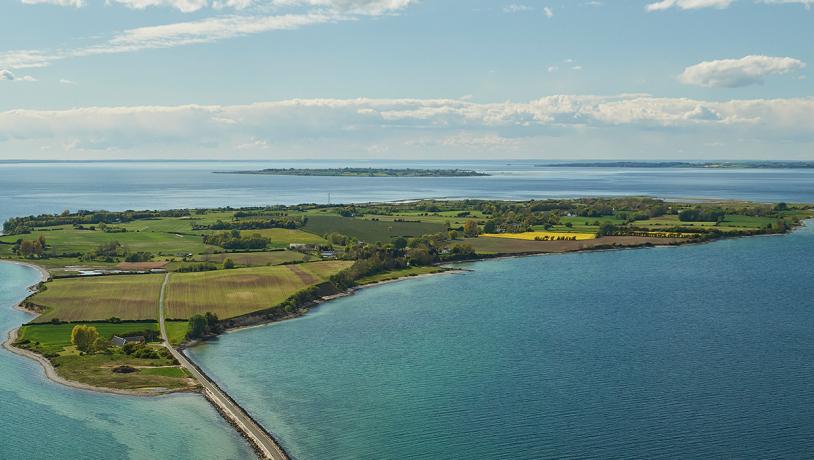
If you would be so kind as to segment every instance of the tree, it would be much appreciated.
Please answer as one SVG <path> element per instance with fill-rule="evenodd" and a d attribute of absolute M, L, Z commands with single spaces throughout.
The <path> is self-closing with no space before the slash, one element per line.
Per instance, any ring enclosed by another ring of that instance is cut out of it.
<path fill-rule="evenodd" d="M 73 328 L 71 335 L 71 343 L 80 351 L 86 353 L 92 353 L 94 350 L 94 345 L 96 341 L 100 336 L 96 328 L 92 326 L 82 325 L 78 325 Z"/>
<path fill-rule="evenodd" d="M 454 240 L 458 239 L 458 233 L 456 230 L 452 230 L 448 232 L 448 237 L 450 240 Z"/>
<path fill-rule="evenodd" d="M 470 237 L 477 237 L 479 233 L 477 222 L 473 220 L 467 220 L 464 225 L 464 232 L 465 236 Z"/>
<path fill-rule="evenodd" d="M 93 341 L 92 346 L 94 353 L 107 353 L 109 350 L 109 341 L 100 336 Z"/>
<path fill-rule="evenodd" d="M 488 220 L 484 225 L 484 230 L 483 228 L 484 233 L 495 233 L 497 229 L 496 223 L 492 220 Z"/>
<path fill-rule="evenodd" d="M 207 320 L 203 315 L 197 314 L 189 318 L 187 332 L 187 337 L 191 339 L 196 339 L 201 337 L 205 334 L 207 327 Z"/>
<path fill-rule="evenodd" d="M 230 258 L 225 258 L 223 262 L 223 268 L 226 269 L 231 269 L 235 268 L 235 262 Z"/>
<path fill-rule="evenodd" d="M 22 240 L 19 247 L 19 252 L 22 257 L 28 258 L 32 257 L 34 253 L 34 246 L 32 241 L 26 240 Z"/>
<path fill-rule="evenodd" d="M 392 243 L 393 243 L 394 248 L 399 249 L 403 249 L 407 247 L 408 243 L 407 239 L 403 237 L 398 237 L 393 239 Z"/>

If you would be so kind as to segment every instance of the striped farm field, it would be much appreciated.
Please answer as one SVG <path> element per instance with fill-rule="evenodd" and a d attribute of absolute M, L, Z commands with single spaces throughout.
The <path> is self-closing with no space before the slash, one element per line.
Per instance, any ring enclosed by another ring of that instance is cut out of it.
<path fill-rule="evenodd" d="M 65 321 L 81 321 L 106 320 L 112 317 L 117 317 L 123 320 L 153 320 L 157 319 L 158 302 L 163 275 L 127 275 L 58 279 L 47 283 L 47 288 L 29 299 L 34 304 L 45 307 L 46 312 L 32 321 L 38 323 L 49 322 L 54 319 Z"/>
<path fill-rule="evenodd" d="M 481 237 L 496 238 L 518 239 L 525 240 L 542 240 L 546 241 L 567 240 L 586 240 L 595 239 L 596 235 L 593 233 L 559 232 L 533 231 L 535 232 L 511 233 L 480 234 Z"/>
<path fill-rule="evenodd" d="M 177 319 L 183 319 L 199 313 L 212 312 L 225 319 L 276 306 L 298 291 L 325 281 L 332 275 L 351 265 L 350 261 L 323 261 L 303 264 L 250 268 L 193 273 L 177 273 L 171 275 L 166 296 L 167 317 Z"/>

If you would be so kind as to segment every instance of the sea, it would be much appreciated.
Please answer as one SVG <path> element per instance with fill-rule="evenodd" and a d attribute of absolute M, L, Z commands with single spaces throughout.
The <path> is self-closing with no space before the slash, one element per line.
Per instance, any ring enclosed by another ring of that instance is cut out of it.
<path fill-rule="evenodd" d="M 461 264 L 459 272 L 384 284 L 323 305 L 300 319 L 230 333 L 189 353 L 297 459 L 350 458 L 677 458 L 714 457 L 807 458 L 814 454 L 814 267 L 814 227 L 814 222 L 788 235 L 727 240 L 701 245 L 526 257 Z M 0 163 L 0 221 L 13 216 L 83 209 L 133 209 L 386 201 L 438 198 L 538 199 L 592 196 L 650 195 L 667 199 L 814 202 L 814 170 L 753 170 L 576 168 L 540 167 L 533 162 L 168 162 Z M 199 395 L 179 395 L 149 398 L 100 394 L 68 388 L 49 381 L 37 363 L 0 349 L 0 458 L 181 458 L 210 459 L 251 458 L 251 450 Z M 490 172 L 488 177 L 434 178 L 289 177 L 212 174 L 217 171 L 286 167 L 335 167 L 339 166 L 458 168 Z M 25 296 L 39 274 L 29 268 L 0 262 L 0 334 L 31 318 L 10 307 Z"/>

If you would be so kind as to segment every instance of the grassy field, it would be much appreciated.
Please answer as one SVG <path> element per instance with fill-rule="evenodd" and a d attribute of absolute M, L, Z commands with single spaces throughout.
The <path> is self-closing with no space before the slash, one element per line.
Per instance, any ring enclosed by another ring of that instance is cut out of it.
<path fill-rule="evenodd" d="M 542 231 L 533 231 L 535 232 L 511 233 L 483 234 L 480 237 L 491 238 L 501 238 L 527 240 L 555 240 L 565 238 L 574 238 L 577 240 L 586 240 L 595 239 L 596 237 L 595 233 L 558 232 Z"/>
<path fill-rule="evenodd" d="M 178 319 L 187 318 L 194 314 L 210 311 L 217 314 L 221 319 L 226 319 L 277 305 L 299 290 L 323 282 L 331 275 L 349 266 L 352 262 L 340 261 L 328 261 L 303 264 L 215 271 L 211 272 L 172 274 L 170 280 L 166 297 L 167 307 L 167 317 Z"/>
<path fill-rule="evenodd" d="M 313 244 L 320 245 L 329 243 L 325 239 L 318 235 L 300 230 L 274 228 L 270 229 L 246 230 L 242 232 L 244 235 L 259 234 L 265 237 L 270 238 L 272 247 L 288 247 L 290 243 L 309 244 Z"/>
<path fill-rule="evenodd" d="M 127 275 L 61 279 L 47 283 L 47 288 L 30 299 L 33 303 L 46 307 L 46 312 L 32 322 L 48 322 L 55 318 L 64 321 L 82 321 L 105 320 L 114 316 L 124 320 L 157 319 L 158 301 L 163 275 Z"/>
<path fill-rule="evenodd" d="M 232 259 L 238 266 L 251 267 L 274 265 L 278 265 L 286 263 L 306 261 L 310 257 L 299 252 L 287 251 L 258 252 L 236 253 L 206 254 L 197 256 L 194 260 L 212 262 L 220 264 L 227 258 Z"/>
<path fill-rule="evenodd" d="M 357 285 L 364 285 L 393 280 L 406 277 L 410 277 L 428 274 L 439 273 L 447 270 L 437 266 L 421 266 L 419 267 L 414 267 L 382 273 L 362 278 L 357 281 Z"/>
<path fill-rule="evenodd" d="M 60 353 L 67 347 L 71 346 L 70 340 L 71 332 L 75 324 L 29 324 L 21 327 L 18 336 L 19 340 L 28 339 L 44 353 Z M 107 323 L 87 323 L 96 328 L 102 337 L 110 338 L 114 335 L 125 335 L 146 330 L 153 330 L 158 331 L 158 322 Z M 185 329 L 187 323 L 182 323 Z"/>
<path fill-rule="evenodd" d="M 200 236 L 194 235 L 147 231 L 130 231 L 123 233 L 107 233 L 100 230 L 77 230 L 70 226 L 51 227 L 47 230 L 36 230 L 29 234 L 23 235 L 13 235 L 0 237 L 1 242 L 12 243 L 21 238 L 26 239 L 36 239 L 41 235 L 45 238 L 48 245 L 56 254 L 77 253 L 88 253 L 101 244 L 116 241 L 120 243 L 130 251 L 134 252 L 141 251 L 171 255 L 191 253 L 196 254 L 217 248 L 203 244 Z"/>
<path fill-rule="evenodd" d="M 174 365 L 172 361 L 165 359 L 138 359 L 119 353 L 109 355 L 102 354 L 81 356 L 77 355 L 69 355 L 54 357 L 52 361 L 59 375 L 66 379 L 99 387 L 136 390 L 149 388 L 184 389 L 194 386 L 193 382 L 180 367 L 164 367 Z M 114 373 L 113 368 L 123 365 L 138 368 L 137 372 L 125 374 Z"/>
<path fill-rule="evenodd" d="M 165 326 L 167 333 L 169 341 L 172 345 L 178 345 L 182 343 L 186 338 L 186 336 L 188 325 L 187 321 L 165 321 Z"/>
<path fill-rule="evenodd" d="M 446 224 L 423 222 L 407 222 L 377 221 L 355 218 L 348 218 L 337 216 L 324 216 L 316 215 L 310 217 L 304 229 L 317 235 L 324 235 L 328 233 L 335 232 L 350 236 L 369 243 L 382 242 L 389 242 L 392 238 L 400 236 L 418 236 L 428 234 L 446 232 Z"/>

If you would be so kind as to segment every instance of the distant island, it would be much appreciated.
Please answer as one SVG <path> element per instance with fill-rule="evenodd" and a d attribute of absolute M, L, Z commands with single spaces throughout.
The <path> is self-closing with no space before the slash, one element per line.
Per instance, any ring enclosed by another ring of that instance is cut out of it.
<path fill-rule="evenodd" d="M 403 169 L 381 168 L 284 168 L 254 170 L 242 171 L 216 171 L 215 174 L 244 174 L 290 176 L 327 176 L 350 177 L 470 177 L 489 176 L 489 174 L 471 170 L 449 169 L 413 169 L 409 168 Z"/>
<path fill-rule="evenodd" d="M 697 168 L 720 169 L 814 169 L 814 162 L 794 161 L 750 161 L 728 162 L 687 162 L 671 161 L 657 162 L 635 161 L 599 161 L 597 162 L 579 162 L 535 164 L 534 167 L 560 167 L 583 168 Z"/>

